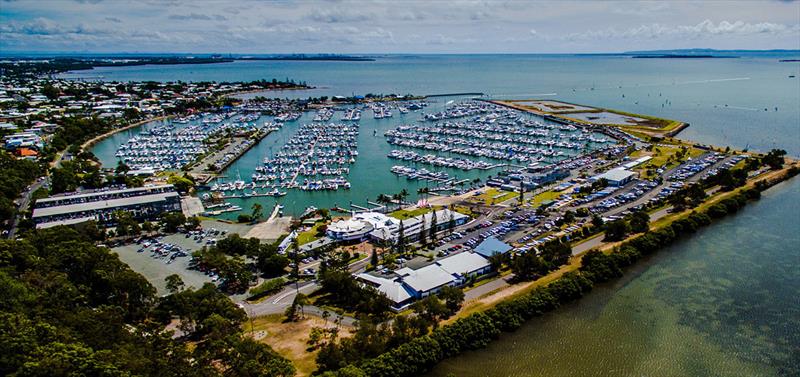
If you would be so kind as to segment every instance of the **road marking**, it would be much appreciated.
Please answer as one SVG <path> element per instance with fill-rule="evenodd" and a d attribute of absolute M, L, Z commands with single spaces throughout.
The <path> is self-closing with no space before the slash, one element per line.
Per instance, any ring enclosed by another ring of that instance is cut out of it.
<path fill-rule="evenodd" d="M 289 296 L 295 292 L 292 291 L 290 291 L 280 296 L 273 300 L 272 304 L 276 304 L 281 300 Z"/>

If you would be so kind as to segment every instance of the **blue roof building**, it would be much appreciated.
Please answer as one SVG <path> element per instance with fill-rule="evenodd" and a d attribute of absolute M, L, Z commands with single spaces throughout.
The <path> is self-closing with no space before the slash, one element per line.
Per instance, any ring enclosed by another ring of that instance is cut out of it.
<path fill-rule="evenodd" d="M 476 247 L 474 251 L 479 254 L 487 258 L 495 254 L 504 254 L 513 248 L 511 246 L 497 239 L 497 238 L 493 236 L 488 238 L 481 243 Z"/>

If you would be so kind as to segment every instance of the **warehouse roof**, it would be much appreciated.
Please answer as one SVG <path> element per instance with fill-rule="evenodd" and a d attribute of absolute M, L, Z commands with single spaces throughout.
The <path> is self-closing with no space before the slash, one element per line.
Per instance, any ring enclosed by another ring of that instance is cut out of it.
<path fill-rule="evenodd" d="M 167 198 L 179 196 L 177 192 L 167 192 L 161 193 L 128 197 L 116 199 L 94 201 L 90 202 L 40 208 L 34 208 L 33 214 L 33 218 L 82 212 L 96 210 L 110 209 L 140 204 L 144 204 L 165 201 Z"/>
<path fill-rule="evenodd" d="M 480 269 L 484 268 L 490 265 L 487 259 L 477 254 L 469 252 L 464 252 L 442 259 L 436 262 L 444 270 L 451 274 L 460 274 L 458 275 L 468 274 Z"/>
<path fill-rule="evenodd" d="M 503 254 L 507 252 L 513 248 L 511 246 L 497 239 L 497 238 L 493 236 L 488 238 L 481 243 L 475 248 L 475 252 L 487 258 L 491 256 L 496 253 Z"/>

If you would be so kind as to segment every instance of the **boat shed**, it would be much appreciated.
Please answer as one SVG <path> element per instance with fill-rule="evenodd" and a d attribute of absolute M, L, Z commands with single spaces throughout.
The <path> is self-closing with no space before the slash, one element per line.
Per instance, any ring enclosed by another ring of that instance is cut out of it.
<path fill-rule="evenodd" d="M 492 236 L 488 238 L 478 245 L 475 249 L 475 253 L 482 255 L 484 257 L 488 258 L 495 254 L 505 254 L 513 248 L 507 244 Z"/>
<path fill-rule="evenodd" d="M 626 168 L 616 168 L 590 178 L 591 183 L 601 179 L 605 179 L 610 186 L 622 186 L 626 184 L 632 180 L 636 175 L 636 173 L 625 169 Z"/>

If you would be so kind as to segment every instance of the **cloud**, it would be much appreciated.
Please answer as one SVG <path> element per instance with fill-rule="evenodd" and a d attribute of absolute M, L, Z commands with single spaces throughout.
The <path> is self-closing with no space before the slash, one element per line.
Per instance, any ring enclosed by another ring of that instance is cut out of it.
<path fill-rule="evenodd" d="M 789 25 L 769 22 L 751 23 L 740 21 L 721 21 L 716 24 L 712 21 L 707 19 L 695 25 L 681 25 L 671 26 L 659 24 L 649 24 L 622 30 L 611 28 L 596 30 L 591 30 L 580 33 L 571 33 L 562 38 L 571 41 L 581 41 L 607 39 L 656 39 L 664 37 L 699 38 L 722 35 L 737 35 L 741 36 L 763 34 L 769 35 L 794 34 L 800 32 L 800 25 Z"/>
<path fill-rule="evenodd" d="M 644 2 L 640 3 L 632 2 L 625 2 L 621 5 L 613 8 L 611 12 L 618 14 L 629 16 L 650 16 L 664 13 L 671 8 L 667 2 Z"/>
<path fill-rule="evenodd" d="M 307 15 L 307 19 L 321 23 L 337 23 L 360 22 L 366 21 L 371 19 L 370 15 L 351 9 L 344 11 L 340 9 L 325 9 L 327 10 L 314 9 L 311 13 Z"/>
<path fill-rule="evenodd" d="M 37 35 L 81 34 L 100 34 L 104 30 L 83 24 L 68 26 L 62 25 L 50 19 L 39 17 L 27 22 L 19 22 L 13 21 L 0 25 L 0 32 L 12 34 Z"/>
<path fill-rule="evenodd" d="M 173 20 L 204 20 L 209 21 L 213 20 L 218 21 L 223 21 L 227 20 L 227 17 L 220 15 L 209 16 L 209 15 L 195 13 L 191 13 L 186 15 L 180 14 L 173 14 L 167 17 Z"/>

